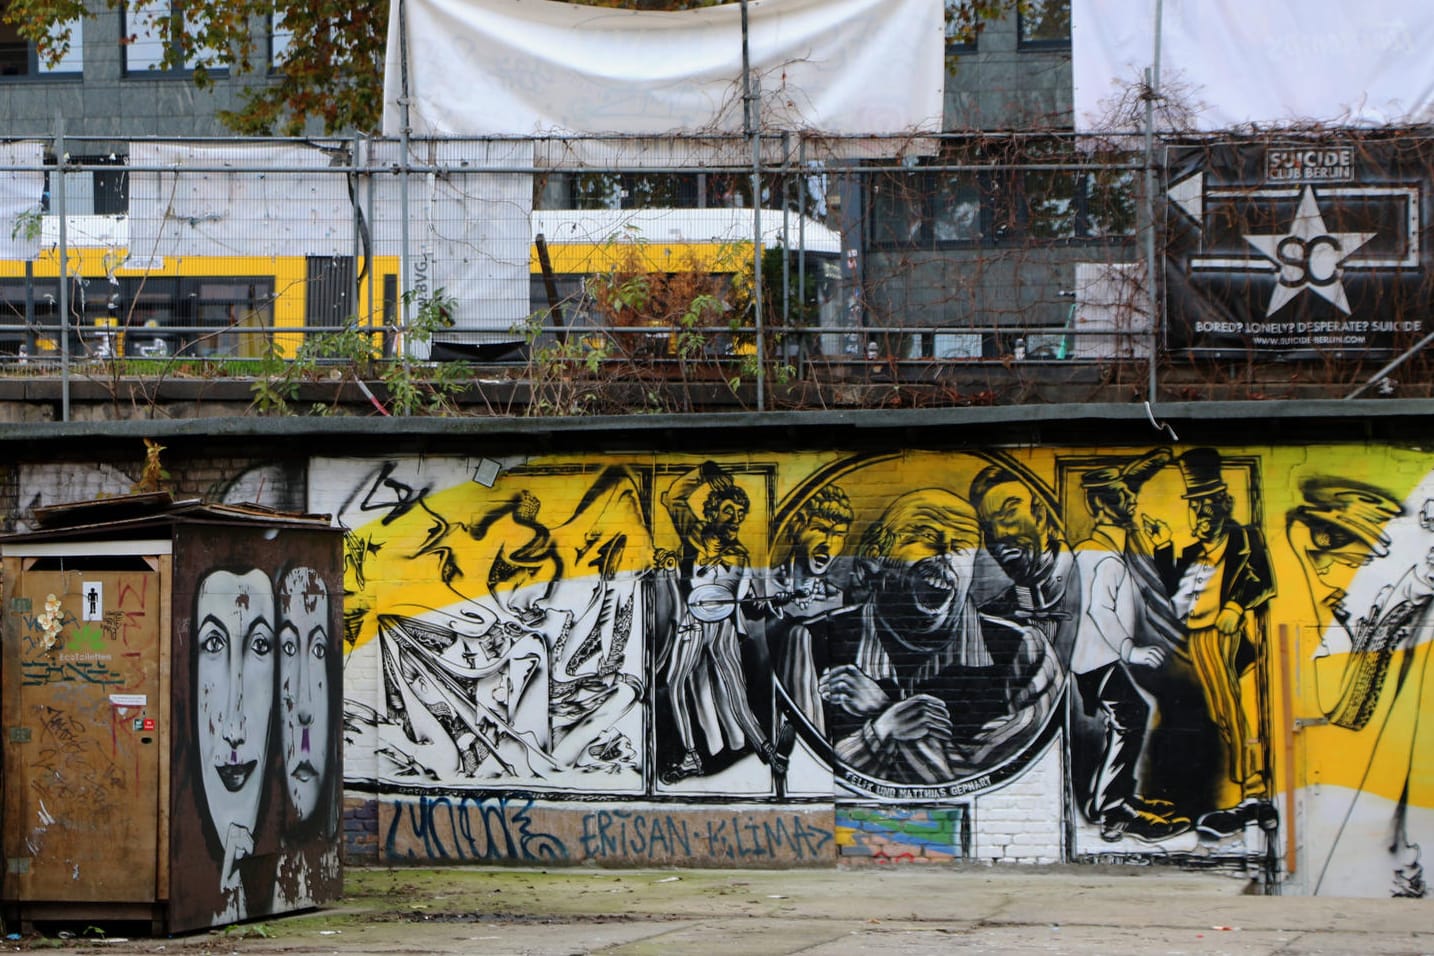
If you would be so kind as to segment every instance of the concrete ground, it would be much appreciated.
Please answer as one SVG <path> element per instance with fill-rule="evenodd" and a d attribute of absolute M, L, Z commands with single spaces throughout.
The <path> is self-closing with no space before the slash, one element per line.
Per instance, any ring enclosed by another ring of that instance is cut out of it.
<path fill-rule="evenodd" d="M 521 954 L 525 956 L 649 956 L 802 954 L 806 956 L 922 956 L 926 954 L 1131 953 L 1260 956 L 1264 954 L 1434 954 L 1434 901 L 1251 896 L 1246 883 L 1225 876 L 1160 869 L 901 866 L 808 870 L 633 870 L 476 868 L 410 869 L 349 868 L 344 901 L 322 910 L 172 939 L 121 938 L 111 931 L 75 926 L 71 935 L 6 939 L 0 949 L 82 952 L 166 953 L 172 956 L 287 954 Z"/>

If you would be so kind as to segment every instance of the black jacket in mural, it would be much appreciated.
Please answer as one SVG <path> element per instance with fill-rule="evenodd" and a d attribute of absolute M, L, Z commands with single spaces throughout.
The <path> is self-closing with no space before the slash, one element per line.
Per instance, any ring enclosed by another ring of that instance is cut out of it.
<path fill-rule="evenodd" d="M 1268 602 L 1275 592 L 1274 579 L 1266 546 L 1260 532 L 1252 526 L 1231 525 L 1228 530 L 1228 538 L 1219 571 L 1219 602 L 1221 606 L 1234 602 L 1245 612 L 1250 613 Z M 1166 543 L 1155 550 L 1155 559 L 1169 595 L 1174 595 L 1185 572 L 1201 558 L 1203 548 L 1199 541 L 1184 547 L 1178 559 L 1174 557 L 1174 545 Z M 1237 666 L 1242 669 L 1254 660 L 1253 650 L 1243 641 L 1237 656 Z"/>

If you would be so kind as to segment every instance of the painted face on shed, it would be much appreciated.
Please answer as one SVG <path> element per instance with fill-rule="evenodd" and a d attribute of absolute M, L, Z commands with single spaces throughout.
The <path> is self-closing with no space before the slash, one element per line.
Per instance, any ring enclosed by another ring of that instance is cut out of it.
<path fill-rule="evenodd" d="M 201 580 L 196 601 L 194 646 L 196 685 L 196 744 L 199 754 L 202 786 L 210 817 L 219 838 L 225 842 L 231 826 L 253 831 L 263 789 L 264 768 L 272 719 L 275 677 L 273 588 L 267 574 L 255 569 L 242 574 L 221 570 L 211 572 Z"/>
<path fill-rule="evenodd" d="M 295 568 L 281 580 L 278 596 L 279 606 L 278 654 L 281 734 L 286 788 L 299 821 L 310 820 L 318 806 L 328 771 L 330 712 L 329 700 L 330 604 L 327 587 L 313 568 Z"/>

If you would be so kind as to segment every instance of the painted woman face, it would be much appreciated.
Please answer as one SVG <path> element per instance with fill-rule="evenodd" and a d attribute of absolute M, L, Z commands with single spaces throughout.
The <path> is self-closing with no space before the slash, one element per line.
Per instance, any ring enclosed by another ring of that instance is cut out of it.
<path fill-rule="evenodd" d="M 221 841 L 227 841 L 230 827 L 236 825 L 252 832 L 257 821 L 271 721 L 275 674 L 273 624 L 274 596 L 267 573 L 253 570 L 242 574 L 225 571 L 210 572 L 200 583 L 196 605 L 195 653 L 196 657 L 197 735 L 203 789 L 212 821 Z"/>
<path fill-rule="evenodd" d="M 327 680 L 329 645 L 329 596 L 324 582 L 313 568 L 296 568 L 283 577 L 279 590 L 279 626 L 278 637 L 282 741 L 286 786 L 299 820 L 309 820 L 318 806 L 328 765 L 329 707 Z"/>

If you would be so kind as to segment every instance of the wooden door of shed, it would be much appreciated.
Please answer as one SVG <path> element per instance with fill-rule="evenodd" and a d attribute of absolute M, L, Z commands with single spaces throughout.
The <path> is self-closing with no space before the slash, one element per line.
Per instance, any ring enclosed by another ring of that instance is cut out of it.
<path fill-rule="evenodd" d="M 4 897 L 11 902 L 146 903 L 156 901 L 160 850 L 162 689 L 161 674 L 162 630 L 166 627 L 159 560 L 134 554 L 76 560 L 47 557 L 7 558 L 4 645 Z"/>

